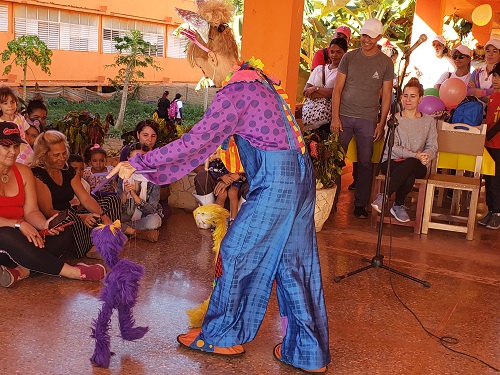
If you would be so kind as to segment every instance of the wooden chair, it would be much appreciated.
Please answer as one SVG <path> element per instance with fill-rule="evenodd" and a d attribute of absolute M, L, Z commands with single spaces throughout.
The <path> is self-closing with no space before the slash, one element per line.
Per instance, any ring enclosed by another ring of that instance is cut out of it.
<path fill-rule="evenodd" d="M 392 223 L 390 224 L 413 227 L 415 234 L 420 234 L 421 232 L 423 213 L 426 190 L 427 178 L 422 179 L 416 179 L 414 185 L 413 192 L 408 195 L 409 199 L 416 199 L 415 217 L 413 218 L 410 214 L 410 221 L 405 223 L 400 222 L 390 216 L 389 209 L 384 214 L 384 223 Z M 377 196 L 377 194 L 382 193 L 384 189 L 385 179 L 385 175 L 380 174 L 375 177 L 373 184 L 372 197 L 372 202 Z M 371 221 L 372 227 L 376 227 L 376 225 L 380 220 L 381 216 L 372 209 Z"/>
<path fill-rule="evenodd" d="M 476 214 L 481 182 L 480 177 L 486 130 L 486 125 L 472 128 L 468 131 L 455 129 L 456 125 L 469 127 L 463 124 L 449 124 L 440 122 L 438 126 L 438 154 L 436 162 L 427 181 L 427 185 L 422 226 L 422 233 L 427 235 L 429 228 L 443 230 L 466 233 L 466 240 L 473 239 L 476 218 Z M 464 170 L 456 170 L 456 175 L 446 174 L 438 174 L 436 169 L 441 167 L 440 162 L 440 157 L 444 157 L 443 153 L 469 155 L 475 159 L 474 167 L 468 172 L 472 172 L 472 176 L 464 176 Z M 449 213 L 437 213 L 433 212 L 435 188 L 454 189 L 452 205 Z M 471 193 L 468 216 L 460 216 L 460 212 L 464 205 L 460 206 L 460 195 L 456 193 Z M 458 225 L 464 223 L 468 225 Z"/>

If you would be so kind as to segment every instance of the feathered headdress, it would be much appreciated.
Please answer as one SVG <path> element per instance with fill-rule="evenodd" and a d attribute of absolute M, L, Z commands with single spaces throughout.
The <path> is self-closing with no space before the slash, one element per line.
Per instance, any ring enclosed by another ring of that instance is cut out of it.
<path fill-rule="evenodd" d="M 175 8 L 175 9 L 178 14 L 189 26 L 190 30 L 182 30 L 181 34 L 185 36 L 193 43 L 206 52 L 212 52 L 209 48 L 204 45 L 196 38 L 196 34 L 198 34 L 206 45 L 208 45 L 210 41 L 210 34 L 212 29 L 220 33 L 230 30 L 228 24 L 231 20 L 234 12 L 234 6 L 223 0 L 197 0 L 198 12 L 194 12 L 190 10 Z"/>

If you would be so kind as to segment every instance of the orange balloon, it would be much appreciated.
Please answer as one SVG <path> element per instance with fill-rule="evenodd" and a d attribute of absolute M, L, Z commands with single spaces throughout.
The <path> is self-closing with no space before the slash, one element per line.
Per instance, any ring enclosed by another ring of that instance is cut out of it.
<path fill-rule="evenodd" d="M 467 88 L 465 83 L 461 79 L 457 78 L 449 78 L 443 82 L 439 90 L 439 98 L 442 100 L 446 107 L 452 107 L 458 105 L 465 97 L 467 93 Z"/>
<path fill-rule="evenodd" d="M 484 4 L 475 8 L 472 13 L 472 22 L 478 26 L 483 26 L 489 23 L 492 18 L 492 14 L 493 14 L 491 5 L 489 4 Z"/>

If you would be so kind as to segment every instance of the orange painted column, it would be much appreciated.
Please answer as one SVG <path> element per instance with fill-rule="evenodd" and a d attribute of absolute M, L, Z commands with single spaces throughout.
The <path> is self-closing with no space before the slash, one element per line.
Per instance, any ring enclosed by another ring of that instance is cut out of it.
<path fill-rule="evenodd" d="M 412 32 L 412 44 L 418 39 L 420 35 L 424 33 L 430 38 L 442 33 L 443 27 L 443 20 L 447 3 L 452 3 L 454 0 L 435 0 L 431 1 L 427 0 L 416 0 L 415 13 Z"/>
<path fill-rule="evenodd" d="M 273 0 L 272 3 L 260 0 L 245 0 L 242 34 L 242 59 L 246 60 L 254 56 L 262 60 L 266 70 L 281 80 L 283 88 L 289 96 L 291 106 L 295 107 L 296 88 L 298 81 L 300 45 L 302 29 L 304 0 Z"/>

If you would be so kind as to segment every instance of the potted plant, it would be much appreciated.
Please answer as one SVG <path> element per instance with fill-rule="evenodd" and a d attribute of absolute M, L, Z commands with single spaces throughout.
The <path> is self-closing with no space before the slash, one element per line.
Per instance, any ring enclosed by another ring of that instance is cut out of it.
<path fill-rule="evenodd" d="M 317 133 L 306 133 L 304 136 L 306 146 L 311 158 L 316 177 L 316 203 L 314 216 L 317 233 L 321 230 L 324 223 L 329 216 L 334 202 L 336 191 L 336 182 L 342 173 L 342 168 L 344 164 L 344 159 L 345 153 L 338 139 L 338 135 L 334 133 L 323 139 Z"/>

